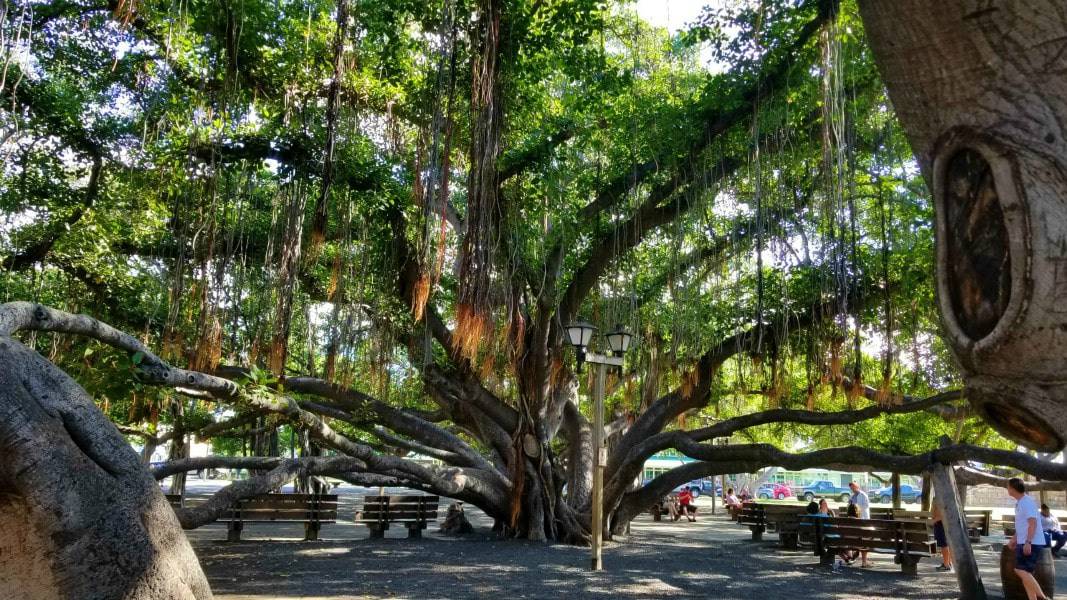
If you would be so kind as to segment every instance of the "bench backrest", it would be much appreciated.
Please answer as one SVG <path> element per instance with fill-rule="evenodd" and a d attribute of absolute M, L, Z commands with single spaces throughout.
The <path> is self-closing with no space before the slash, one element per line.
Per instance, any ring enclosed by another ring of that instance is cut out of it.
<path fill-rule="evenodd" d="M 338 500 L 337 494 L 302 494 L 274 493 L 259 495 L 240 500 L 227 510 L 225 517 L 235 520 L 255 521 L 259 520 L 320 521 L 336 521 Z"/>
<path fill-rule="evenodd" d="M 1006 513 L 1001 516 L 998 522 L 1000 527 L 1002 527 L 1006 533 L 1010 534 L 1014 533 L 1014 513 Z M 1057 516 L 1057 517 L 1062 529 L 1067 530 L 1067 516 Z M 1054 512 L 1052 516 L 1056 516 Z"/>
<path fill-rule="evenodd" d="M 989 535 L 992 525 L 992 510 L 965 510 L 964 515 L 965 521 L 968 529 L 972 529 L 976 530 L 982 535 Z"/>
<path fill-rule="evenodd" d="M 763 525 L 796 522 L 805 511 L 804 507 L 799 505 L 779 504 L 767 504 L 751 503 L 743 506 L 740 512 L 738 522 L 744 525 Z"/>
<path fill-rule="evenodd" d="M 362 521 L 390 522 L 405 521 L 423 522 L 436 520 L 439 501 L 439 496 L 425 495 L 409 495 L 407 496 L 366 496 L 360 517 Z"/>
<path fill-rule="evenodd" d="M 184 499 L 182 494 L 165 494 L 166 499 L 172 508 L 180 508 L 184 506 Z"/>
<path fill-rule="evenodd" d="M 887 550 L 900 554 L 930 554 L 932 549 L 925 523 L 914 521 L 904 521 L 871 519 L 835 518 L 804 516 L 802 522 L 811 524 L 815 529 L 815 539 L 816 553 L 822 554 L 829 548 L 845 548 L 865 550 Z"/>

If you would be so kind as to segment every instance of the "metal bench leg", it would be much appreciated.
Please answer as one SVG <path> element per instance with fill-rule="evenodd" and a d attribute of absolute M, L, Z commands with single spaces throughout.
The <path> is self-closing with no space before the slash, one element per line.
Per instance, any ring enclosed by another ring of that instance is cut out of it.
<path fill-rule="evenodd" d="M 318 540 L 321 524 L 319 521 L 310 521 L 305 523 L 305 541 L 314 541 Z"/>
<path fill-rule="evenodd" d="M 241 540 L 241 534 L 243 527 L 243 522 L 239 521 L 229 521 L 227 532 L 227 541 L 232 542 L 237 542 Z"/>
<path fill-rule="evenodd" d="M 752 534 L 752 541 L 762 541 L 763 534 L 764 532 L 764 528 L 760 526 L 754 526 L 750 527 Z"/>
<path fill-rule="evenodd" d="M 900 561 L 902 572 L 903 574 L 911 576 L 918 576 L 918 567 L 919 558 L 907 555 L 903 555 Z"/>
<path fill-rule="evenodd" d="M 799 532 L 792 533 L 780 533 L 780 538 L 784 548 L 791 550 L 797 550 L 799 547 Z"/>
<path fill-rule="evenodd" d="M 385 530 L 383 527 L 375 525 L 369 525 L 370 535 L 370 539 L 383 539 Z"/>
<path fill-rule="evenodd" d="M 413 524 L 408 526 L 408 539 L 422 539 L 422 526 L 417 524 Z"/>
<path fill-rule="evenodd" d="M 835 555 L 833 551 L 826 549 L 828 550 L 824 550 L 820 556 L 820 564 L 823 566 L 828 566 L 833 567 L 835 559 Z"/>

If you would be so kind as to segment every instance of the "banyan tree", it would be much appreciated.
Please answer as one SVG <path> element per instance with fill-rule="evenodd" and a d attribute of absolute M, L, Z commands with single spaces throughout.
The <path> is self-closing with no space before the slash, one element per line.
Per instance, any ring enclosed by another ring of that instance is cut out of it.
<path fill-rule="evenodd" d="M 674 486 L 702 476 L 820 465 L 919 474 L 936 464 L 1004 465 L 1055 482 L 1067 480 L 1067 469 L 1016 450 L 1015 442 L 1050 453 L 1063 447 L 1063 221 L 1067 15 L 1055 3 L 792 0 L 728 3 L 675 34 L 648 26 L 623 4 L 586 0 L 491 0 L 178 3 L 75 0 L 45 4 L 10 2 L 3 11 L 3 204 L 0 359 L 0 525 L 0 581 L 43 597 L 206 598 L 211 595 L 181 530 L 212 522 L 233 500 L 325 474 L 363 485 L 405 486 L 467 501 L 487 512 L 502 535 L 583 544 L 589 537 L 593 451 L 586 374 L 578 372 L 563 329 L 581 317 L 636 333 L 636 348 L 609 381 L 605 515 L 615 533 Z M 154 480 L 212 466 L 246 468 L 254 473 L 199 506 L 170 512 Z M 641 478 L 644 461 L 669 449 L 698 460 L 646 481 Z M 213 441 L 218 457 L 188 458 L 190 437 Z M 169 444 L 171 460 L 150 470 L 144 463 L 154 446 Z M 968 467 L 959 474 L 976 482 L 996 479 Z"/>

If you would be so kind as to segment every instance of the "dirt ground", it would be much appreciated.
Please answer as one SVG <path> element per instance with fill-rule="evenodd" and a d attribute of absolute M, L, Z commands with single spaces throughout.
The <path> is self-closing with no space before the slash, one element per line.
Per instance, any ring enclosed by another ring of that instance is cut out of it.
<path fill-rule="evenodd" d="M 422 540 L 405 540 L 405 529 L 392 529 L 385 540 L 368 540 L 366 528 L 355 526 L 350 519 L 360 495 L 342 491 L 340 523 L 323 525 L 323 541 L 303 543 L 300 525 L 250 524 L 245 527 L 245 541 L 227 544 L 224 526 L 217 523 L 188 533 L 219 600 L 258 600 L 299 598 L 322 600 L 382 599 L 585 598 L 695 598 L 841 600 L 876 598 L 923 599 L 955 599 L 959 593 L 954 575 L 935 572 L 936 561 L 924 558 L 917 577 L 905 577 L 889 556 L 875 556 L 873 570 L 846 567 L 833 571 L 821 567 L 810 551 L 787 551 L 777 547 L 775 535 L 768 534 L 763 542 L 751 542 L 749 531 L 718 516 L 702 514 L 696 523 L 653 522 L 647 515 L 637 518 L 628 537 L 605 547 L 603 572 L 590 573 L 588 548 L 497 540 L 489 532 L 489 521 L 477 511 L 469 511 L 477 533 L 459 539 L 440 536 L 431 528 Z M 985 541 L 977 552 L 984 580 L 991 597 L 1000 597 L 998 556 Z M 1058 560 L 1058 590 L 1067 591 L 1067 560 Z"/>

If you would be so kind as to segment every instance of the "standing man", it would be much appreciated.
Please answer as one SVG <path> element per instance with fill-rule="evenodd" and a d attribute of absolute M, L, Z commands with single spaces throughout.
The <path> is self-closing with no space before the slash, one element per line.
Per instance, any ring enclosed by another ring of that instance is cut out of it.
<path fill-rule="evenodd" d="M 953 570 L 952 553 L 948 543 L 944 527 L 943 518 L 940 502 L 940 497 L 934 499 L 932 506 L 931 519 L 933 523 L 933 531 L 936 545 L 940 552 L 942 557 L 942 564 L 936 568 L 937 571 L 944 572 L 950 572 Z"/>
<path fill-rule="evenodd" d="M 1042 600 L 1046 598 L 1039 584 L 1034 577 L 1033 573 L 1045 547 L 1044 534 L 1040 527 L 1041 517 L 1037 502 L 1027 494 L 1024 482 L 1019 477 L 1008 480 L 1007 489 L 1009 496 L 1016 500 L 1015 517 L 1015 534 L 1009 543 L 1009 547 L 1014 549 L 1016 562 L 1014 571 L 1021 581 L 1026 591 L 1028 600 Z"/>
<path fill-rule="evenodd" d="M 856 507 L 858 518 L 863 519 L 870 519 L 870 501 L 868 495 L 862 490 L 857 482 L 853 481 L 849 483 L 849 487 L 852 492 L 850 503 Z M 868 559 L 868 554 L 865 550 L 860 552 L 861 556 L 861 568 L 869 568 L 871 565 Z"/>

